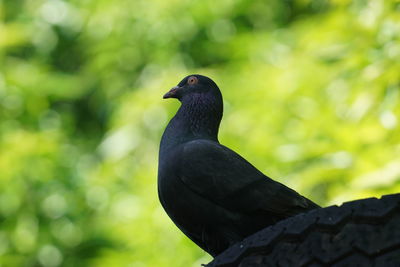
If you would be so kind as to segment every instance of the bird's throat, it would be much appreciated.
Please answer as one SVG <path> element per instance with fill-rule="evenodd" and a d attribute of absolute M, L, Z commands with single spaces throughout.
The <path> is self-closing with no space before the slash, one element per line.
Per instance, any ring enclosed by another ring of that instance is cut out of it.
<path fill-rule="evenodd" d="M 190 99 L 185 99 L 174 117 L 169 123 L 164 134 L 164 135 L 174 139 L 168 142 L 181 143 L 196 139 L 206 139 L 216 141 L 218 142 L 218 133 L 223 110 L 222 103 L 215 103 L 212 99 L 196 98 L 194 97 Z"/>

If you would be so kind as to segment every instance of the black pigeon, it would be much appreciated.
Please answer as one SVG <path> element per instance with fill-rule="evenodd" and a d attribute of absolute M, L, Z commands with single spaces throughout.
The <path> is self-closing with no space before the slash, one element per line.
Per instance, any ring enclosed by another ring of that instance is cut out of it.
<path fill-rule="evenodd" d="M 161 140 L 159 155 L 158 184 L 158 194 L 162 205 L 170 217 L 183 233 L 199 246 L 213 256 L 216 256 L 233 244 L 258 231 L 281 220 L 312 209 L 319 208 L 316 204 L 287 187 L 267 177 L 238 154 L 218 142 L 218 131 L 223 112 L 223 104 L 221 92 L 218 87 L 210 78 L 199 75 L 191 75 L 186 77 L 175 87 L 165 94 L 163 98 L 176 98 L 181 101 L 181 106 L 166 128 Z"/>

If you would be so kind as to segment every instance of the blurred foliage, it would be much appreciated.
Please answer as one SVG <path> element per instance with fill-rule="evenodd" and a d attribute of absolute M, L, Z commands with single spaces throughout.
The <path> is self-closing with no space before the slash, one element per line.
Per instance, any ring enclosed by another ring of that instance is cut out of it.
<path fill-rule="evenodd" d="M 270 0 L 203 1 L 119 0 L 0 0 L 0 266 L 198 266 L 211 258 L 189 241 L 170 221 L 158 203 L 156 184 L 158 143 L 164 127 L 179 105 L 176 101 L 161 101 L 162 94 L 192 72 L 211 76 L 219 84 L 225 99 L 225 113 L 220 132 L 221 142 L 237 151 L 268 175 L 294 188 L 322 205 L 337 204 L 347 200 L 400 192 L 400 136 L 399 132 L 400 98 L 400 2 L 377 0 Z"/>

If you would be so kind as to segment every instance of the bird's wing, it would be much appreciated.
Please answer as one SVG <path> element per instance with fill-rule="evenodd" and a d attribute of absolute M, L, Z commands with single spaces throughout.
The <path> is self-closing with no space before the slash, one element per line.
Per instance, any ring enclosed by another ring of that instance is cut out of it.
<path fill-rule="evenodd" d="M 180 165 L 180 176 L 183 182 L 193 191 L 199 195 L 212 202 L 227 209 L 234 211 L 247 213 L 255 211 L 264 211 L 287 217 L 296 214 L 300 212 L 319 207 L 315 203 L 303 197 L 296 192 L 264 175 L 242 157 L 230 149 L 215 142 L 206 140 L 195 140 L 184 144 Z"/>

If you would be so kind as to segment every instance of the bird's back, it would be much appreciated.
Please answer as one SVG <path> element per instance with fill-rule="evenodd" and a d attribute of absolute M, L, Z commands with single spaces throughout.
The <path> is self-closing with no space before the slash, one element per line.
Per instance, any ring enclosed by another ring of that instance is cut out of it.
<path fill-rule="evenodd" d="M 168 214 L 180 229 L 196 243 L 212 255 L 217 255 L 232 244 L 240 241 L 247 236 L 279 221 L 289 217 L 318 207 L 317 205 L 285 186 L 271 179 L 263 174 L 238 154 L 214 141 L 201 139 L 186 142 L 166 151 L 160 158 L 161 169 L 159 173 L 159 188 L 160 200 Z"/>

